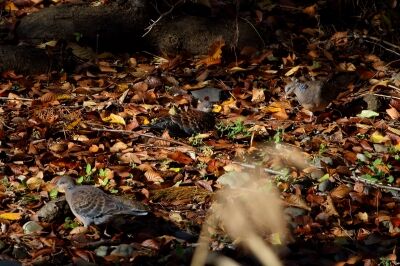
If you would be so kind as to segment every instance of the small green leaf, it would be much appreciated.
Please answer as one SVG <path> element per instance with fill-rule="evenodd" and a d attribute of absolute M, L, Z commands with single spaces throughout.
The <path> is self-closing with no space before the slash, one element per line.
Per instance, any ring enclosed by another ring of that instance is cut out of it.
<path fill-rule="evenodd" d="M 53 199 L 57 198 L 58 193 L 58 189 L 57 188 L 53 188 L 50 192 L 49 195 L 51 199 Z"/>
<path fill-rule="evenodd" d="M 361 113 L 357 115 L 357 117 L 366 118 L 370 118 L 379 116 L 379 113 L 376 112 L 371 110 L 362 110 L 362 112 Z"/>
<path fill-rule="evenodd" d="M 92 172 L 92 168 L 90 164 L 87 164 L 86 167 L 86 171 L 85 169 L 86 175 L 90 175 Z"/>
<path fill-rule="evenodd" d="M 322 177 L 318 179 L 318 182 L 322 183 L 324 181 L 328 180 L 330 176 L 329 175 L 328 173 L 322 176 Z"/>
<path fill-rule="evenodd" d="M 182 168 L 170 168 L 168 169 L 177 173 L 179 173 L 180 172 Z"/>
<path fill-rule="evenodd" d="M 101 185 L 102 186 L 106 186 L 108 184 L 109 180 L 109 178 L 106 178 L 100 181 Z"/>
<path fill-rule="evenodd" d="M 83 180 L 84 180 L 84 176 L 80 176 L 77 180 L 76 178 L 76 183 L 78 184 L 82 184 Z"/>
<path fill-rule="evenodd" d="M 110 192 L 110 193 L 114 194 L 118 193 L 118 190 L 114 189 L 109 190 Z"/>
<path fill-rule="evenodd" d="M 106 176 L 106 170 L 104 169 L 100 169 L 99 172 L 99 176 L 104 177 Z"/>

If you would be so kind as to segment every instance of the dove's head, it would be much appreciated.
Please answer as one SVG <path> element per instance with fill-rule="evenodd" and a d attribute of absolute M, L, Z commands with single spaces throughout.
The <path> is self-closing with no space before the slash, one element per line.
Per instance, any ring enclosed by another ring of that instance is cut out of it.
<path fill-rule="evenodd" d="M 298 79 L 294 78 L 293 79 L 292 77 L 291 82 L 290 82 L 286 85 L 284 89 L 286 96 L 291 95 L 297 87 L 301 84 Z"/>
<path fill-rule="evenodd" d="M 61 176 L 56 183 L 56 186 L 60 189 L 64 191 L 69 190 L 75 187 L 75 184 L 73 180 L 70 176 Z"/>

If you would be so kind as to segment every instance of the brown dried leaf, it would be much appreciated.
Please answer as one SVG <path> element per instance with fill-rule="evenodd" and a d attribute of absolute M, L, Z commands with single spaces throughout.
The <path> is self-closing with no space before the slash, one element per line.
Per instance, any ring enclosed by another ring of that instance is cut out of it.
<path fill-rule="evenodd" d="M 154 250 L 158 250 L 160 249 L 160 245 L 156 240 L 152 239 L 150 239 L 143 241 L 141 244 L 142 246 L 153 249 Z"/>
<path fill-rule="evenodd" d="M 186 165 L 190 165 L 193 161 L 194 160 L 185 154 L 179 151 L 176 151 L 168 154 L 168 158 L 169 158 L 175 161 Z"/>
<path fill-rule="evenodd" d="M 349 194 L 352 190 L 351 188 L 344 184 L 341 184 L 333 190 L 330 194 L 331 197 L 335 199 L 342 199 L 348 196 Z"/>
<path fill-rule="evenodd" d="M 317 6 L 318 8 L 317 4 L 315 4 L 310 6 L 309 6 L 303 9 L 303 13 L 304 13 L 310 16 L 311 17 L 312 17 L 316 16 L 317 12 Z"/>
<path fill-rule="evenodd" d="M 264 90 L 262 89 L 253 88 L 252 93 L 252 97 L 251 101 L 254 103 L 259 103 L 264 101 L 265 99 L 265 97 Z"/>
<path fill-rule="evenodd" d="M 209 66 L 219 64 L 221 63 L 222 53 L 222 47 L 225 46 L 225 42 L 223 38 L 222 37 L 217 40 L 211 45 L 208 57 L 202 59 L 196 63 L 196 67 L 201 67 L 199 66 L 203 65 Z"/>
<path fill-rule="evenodd" d="M 160 174 L 153 170 L 149 170 L 145 172 L 144 175 L 146 177 L 147 181 L 151 182 L 158 183 L 164 182 L 164 180 L 161 176 Z"/>
<path fill-rule="evenodd" d="M 346 31 L 344 32 L 337 32 L 331 37 L 331 41 L 337 46 L 339 47 L 342 46 L 346 46 L 348 43 L 348 32 Z"/>
<path fill-rule="evenodd" d="M 289 206 L 297 207 L 300 208 L 304 209 L 308 211 L 311 211 L 311 208 L 301 196 L 302 195 L 297 195 L 291 194 L 287 197 L 286 197 L 284 202 Z"/>

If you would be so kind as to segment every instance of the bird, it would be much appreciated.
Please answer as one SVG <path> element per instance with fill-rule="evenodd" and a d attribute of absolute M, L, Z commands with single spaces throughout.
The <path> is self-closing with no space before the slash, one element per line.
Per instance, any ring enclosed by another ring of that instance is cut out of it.
<path fill-rule="evenodd" d="M 67 202 L 72 212 L 80 222 L 82 222 L 85 228 L 87 228 L 93 224 L 98 225 L 107 223 L 117 216 L 122 215 L 144 216 L 148 214 L 147 210 L 145 210 L 143 206 L 131 204 L 117 197 L 107 194 L 100 189 L 89 185 L 84 185 L 76 186 L 71 176 L 64 175 L 56 181 L 56 185 L 58 188 L 64 190 Z"/>
<path fill-rule="evenodd" d="M 214 128 L 216 121 L 214 113 L 211 112 L 212 104 L 210 101 L 202 101 L 198 103 L 196 110 L 192 108 L 186 111 L 182 111 L 174 115 L 169 116 L 160 118 L 154 123 L 150 125 L 150 129 L 155 131 L 159 131 L 168 130 L 169 134 L 174 137 L 182 137 L 191 136 L 200 133 L 206 132 L 211 130 Z"/>
<path fill-rule="evenodd" d="M 335 74 L 330 78 L 326 80 L 314 80 L 310 81 L 302 82 L 296 79 L 289 83 L 285 87 L 285 91 L 286 95 L 295 94 L 298 102 L 307 110 L 311 112 L 324 111 L 332 101 L 334 101 L 338 97 L 340 93 L 344 91 L 350 83 L 355 82 L 358 78 L 358 74 L 355 72 L 340 72 Z"/>

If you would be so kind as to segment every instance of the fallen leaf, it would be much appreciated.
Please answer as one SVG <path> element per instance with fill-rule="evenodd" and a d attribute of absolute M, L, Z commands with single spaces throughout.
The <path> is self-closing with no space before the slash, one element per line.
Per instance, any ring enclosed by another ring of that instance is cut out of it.
<path fill-rule="evenodd" d="M 352 190 L 351 188 L 344 184 L 341 184 L 333 190 L 330 194 L 331 197 L 335 199 L 342 199 L 348 196 L 348 195 Z"/>
<path fill-rule="evenodd" d="M 302 66 L 298 65 L 299 66 L 296 66 L 292 68 L 284 74 L 286 75 L 284 76 L 291 76 L 297 72 Z"/>
<path fill-rule="evenodd" d="M 265 97 L 264 90 L 262 89 L 253 88 L 252 93 L 252 97 L 251 101 L 254 103 L 259 103 L 264 101 L 265 99 Z"/>
<path fill-rule="evenodd" d="M 111 115 L 110 113 L 110 116 L 102 118 L 103 121 L 105 122 L 114 123 L 112 124 L 117 124 L 126 125 L 125 120 L 120 116 L 112 113 Z"/>
<path fill-rule="evenodd" d="M 311 207 L 309 207 L 305 200 L 299 195 L 295 195 L 291 194 L 287 197 L 286 197 L 284 202 L 289 206 L 297 207 L 300 208 L 304 209 L 308 211 L 311 211 Z"/>
<path fill-rule="evenodd" d="M 22 217 L 21 213 L 3 213 L 1 214 L 0 215 L 0 219 L 13 220 L 20 220 Z"/>

